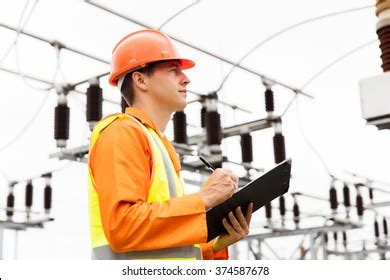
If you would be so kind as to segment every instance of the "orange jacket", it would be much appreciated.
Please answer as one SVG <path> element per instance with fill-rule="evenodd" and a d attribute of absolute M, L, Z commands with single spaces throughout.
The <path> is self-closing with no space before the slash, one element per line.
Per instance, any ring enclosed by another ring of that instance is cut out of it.
<path fill-rule="evenodd" d="M 148 191 L 151 184 L 152 159 L 147 137 L 142 129 L 131 118 L 124 118 L 116 121 L 110 125 L 102 132 L 90 154 L 89 164 L 95 180 L 95 185 L 98 195 L 102 222 L 105 234 L 113 250 L 118 252 L 142 250 L 149 250 L 195 244 L 201 244 L 203 259 L 228 259 L 227 248 L 213 253 L 211 243 L 205 243 L 207 238 L 207 228 L 205 216 L 205 207 L 200 195 L 196 193 L 178 198 L 171 199 L 165 203 L 147 203 Z M 146 114 L 132 106 L 125 111 L 135 117 L 145 125 L 154 129 L 160 137 L 169 154 L 178 175 L 181 168 L 179 160 L 173 147 L 169 141 L 156 127 Z"/>

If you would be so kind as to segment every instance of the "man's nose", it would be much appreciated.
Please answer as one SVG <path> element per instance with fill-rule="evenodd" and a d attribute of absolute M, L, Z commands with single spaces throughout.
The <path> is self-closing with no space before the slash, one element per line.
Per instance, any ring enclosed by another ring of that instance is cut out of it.
<path fill-rule="evenodd" d="M 183 76 L 182 83 L 185 85 L 189 84 L 191 82 L 189 78 L 183 73 L 182 72 Z"/>

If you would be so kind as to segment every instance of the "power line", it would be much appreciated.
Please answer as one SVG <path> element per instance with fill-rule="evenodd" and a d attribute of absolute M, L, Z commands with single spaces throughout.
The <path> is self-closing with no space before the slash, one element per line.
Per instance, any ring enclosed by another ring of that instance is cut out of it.
<path fill-rule="evenodd" d="M 376 5 L 369 5 L 367 6 L 366 6 L 350 9 L 340 11 L 326 14 L 312 18 L 304 20 L 284 28 L 269 36 L 265 39 L 252 48 L 240 58 L 238 62 L 235 64 L 233 66 L 226 76 L 225 76 L 220 85 L 216 91 L 220 91 L 225 83 L 226 81 L 232 73 L 240 64 L 243 60 L 244 60 L 251 54 L 266 43 L 275 38 L 290 30 L 294 29 L 300 26 L 313 22 L 331 17 L 362 10 L 374 7 Z M 303 91 L 302 87 L 299 91 Z"/>
<path fill-rule="evenodd" d="M 295 99 L 296 103 L 296 108 L 298 124 L 299 130 L 301 134 L 308 146 L 317 157 L 321 163 L 327 174 L 332 177 L 332 175 L 330 172 L 325 160 L 320 153 L 315 147 L 305 134 L 300 118 L 299 107 L 299 102 L 297 94 L 289 103 L 282 116 L 284 116 Z M 338 63 L 343 60 L 355 53 L 378 41 L 375 39 L 365 43 L 345 53 L 329 63 L 319 71 L 312 76 L 302 87 L 302 89 L 306 87 L 323 74 Z"/>
<path fill-rule="evenodd" d="M 16 43 L 19 36 L 28 22 L 38 2 L 38 0 L 36 0 L 27 17 L 23 24 L 22 23 L 23 17 L 26 10 L 30 2 L 30 0 L 27 0 L 25 5 L 23 9 L 20 17 L 18 23 L 18 27 L 16 31 L 17 33 L 13 42 L 9 47 L 0 61 L 0 66 L 1 66 L 10 53 L 11 51 L 14 47 Z"/>
<path fill-rule="evenodd" d="M 102 59 L 82 51 L 71 48 L 66 46 L 62 43 L 56 40 L 50 40 L 34 34 L 23 31 L 19 33 L 33 38 L 47 43 L 56 48 L 57 51 L 63 49 L 65 49 L 104 63 L 109 64 L 109 61 Z M 75 87 L 88 82 L 92 79 L 88 78 L 83 80 L 69 85 L 69 87 L 73 90 Z M 0 26 L 7 28 L 14 31 L 17 31 L 17 29 L 6 24 L 0 23 Z M 107 75 L 111 72 L 104 72 L 104 73 L 97 75 L 92 76 L 95 78 L 100 78 Z M 223 101 L 219 101 L 221 104 L 232 107 L 233 105 Z M 202 94 L 189 90 L 189 92 L 195 94 L 193 95 L 201 96 Z M 237 107 L 239 106 L 235 106 L 234 107 L 244 112 L 248 112 L 250 111 Z M 104 99 L 105 101 L 116 104 L 120 104 L 119 102 L 115 102 L 110 100 Z M 47 90 L 53 89 L 55 86 L 53 83 Z M 28 86 L 35 88 L 24 79 L 25 82 Z M 17 58 L 17 65 L 20 70 L 19 63 L 19 59 Z M 26 75 L 22 75 L 23 78 Z M 42 90 L 39 87 L 38 90 Z"/>
<path fill-rule="evenodd" d="M 28 79 L 30 79 L 39 82 L 44 83 L 48 85 L 51 87 L 45 88 L 45 91 L 49 91 L 49 90 L 54 88 L 55 87 L 54 83 L 51 82 L 47 80 L 33 76 L 25 74 L 24 76 Z M 7 68 L 1 67 L 0 66 L 0 70 L 11 74 L 18 75 L 20 74 L 18 72 Z M 71 84 L 70 87 L 70 91 L 82 95 L 86 96 L 85 92 L 80 91 L 73 88 Z M 113 104 L 118 105 L 120 105 L 120 103 L 106 98 L 103 98 L 103 101 Z"/>
<path fill-rule="evenodd" d="M 310 78 L 304 84 L 301 88 L 301 89 L 305 88 L 315 80 L 318 78 L 328 70 L 337 64 L 351 55 L 378 41 L 378 39 L 374 39 L 374 40 L 369 41 L 352 49 L 333 60 L 329 63 L 323 67 Z M 289 102 L 281 116 L 283 117 L 287 112 L 290 107 L 297 97 L 297 95 L 295 95 Z"/>
<path fill-rule="evenodd" d="M 4 145 L 0 147 L 0 152 L 5 150 L 19 139 L 28 129 L 34 122 L 43 108 L 45 104 L 49 97 L 48 93 L 43 99 L 41 103 L 36 111 L 28 122 L 23 126 L 21 130 Z M 19 36 L 23 28 L 27 23 L 32 14 L 33 11 L 39 1 L 36 0 L 22 27 L 18 26 L 18 32 L 14 41 L 13 46 L 15 46 L 15 54 L 16 64 L 18 69 L 18 73 L 26 85 L 33 89 L 41 91 L 48 91 L 48 88 L 38 88 L 34 86 L 27 82 L 26 78 L 21 70 L 18 57 L 17 45 Z M 60 54 L 58 50 L 57 55 L 57 64 L 55 72 L 53 78 L 53 84 L 59 69 L 60 64 L 59 63 L 59 56 Z M 20 25 L 22 21 L 22 17 L 19 22 L 19 23 Z M 23 9 L 22 16 L 23 16 L 25 9 Z M 29 3 L 28 1 L 26 5 Z"/>
<path fill-rule="evenodd" d="M 299 108 L 299 98 L 300 97 L 296 96 L 296 107 L 298 126 L 299 130 L 303 138 L 308 146 L 317 157 L 322 165 L 324 169 L 329 176 L 330 177 L 332 177 L 332 175 L 330 171 L 326 162 L 320 153 L 307 137 L 305 134 L 300 117 Z"/>
<path fill-rule="evenodd" d="M 48 91 L 51 89 L 49 88 L 45 88 L 37 87 L 29 83 L 21 68 L 20 63 L 18 48 L 18 41 L 16 41 L 15 44 L 15 60 L 18 72 L 17 72 L 21 78 L 24 83 L 29 87 L 34 90 L 43 91 Z M 56 59 L 56 63 L 57 63 L 55 71 L 53 75 L 52 82 L 52 84 L 54 84 L 58 73 L 59 73 L 60 65 L 60 49 L 55 49 L 57 50 Z"/>
<path fill-rule="evenodd" d="M 4 56 L 0 64 L 1 65 L 14 46 L 15 48 L 15 53 L 17 66 L 19 67 L 18 59 L 17 54 L 17 44 L 19 36 L 23 29 L 26 25 L 32 14 L 39 0 L 36 0 L 33 5 L 26 19 L 22 25 L 23 16 L 30 1 L 27 1 L 24 7 L 19 20 L 17 33 L 14 41 Z M 42 101 L 37 110 L 32 117 L 22 129 L 9 141 L 4 145 L 0 147 L 0 153 L 6 149 L 19 139 L 23 135 L 36 119 L 39 114 L 44 106 L 44 105 L 48 99 L 49 95 L 47 95 Z M 32 86 L 26 82 L 22 72 L 21 72 L 19 68 L 19 74 L 28 86 Z M 45 89 L 39 88 L 38 90 L 47 90 Z M 38 88 L 32 87 L 36 90 Z"/>
<path fill-rule="evenodd" d="M 336 64 L 346 58 L 360 50 L 378 41 L 378 39 L 374 39 L 359 46 L 349 51 L 328 64 L 319 71 L 308 80 L 301 88 L 302 89 L 306 88 L 309 84 L 310 84 L 321 75 Z"/>
<path fill-rule="evenodd" d="M 0 152 L 4 151 L 5 150 L 19 139 L 28 129 L 34 122 L 38 116 L 45 104 L 49 97 L 49 94 L 47 94 L 45 98 L 42 101 L 38 108 L 34 114 L 31 118 L 15 136 L 4 145 L 0 147 Z"/>
<path fill-rule="evenodd" d="M 24 31 L 20 31 L 20 35 L 21 34 L 49 44 L 54 47 L 54 46 L 58 46 L 58 48 L 67 50 L 85 57 L 87 57 L 96 61 L 106 64 L 110 64 L 110 62 L 106 60 L 91 54 L 85 52 L 75 48 L 68 46 L 61 42 L 57 40 L 50 40 L 41 36 L 36 35 L 29 32 Z M 17 28 L 11 26 L 4 23 L 0 23 L 0 26 L 7 29 L 17 32 Z"/>
<path fill-rule="evenodd" d="M 161 30 L 162 28 L 176 17 L 182 13 L 187 10 L 191 7 L 201 2 L 201 0 L 196 0 L 196 1 L 188 5 L 177 12 L 172 16 L 163 22 L 160 26 L 159 28 L 158 26 L 158 30 Z"/>
<path fill-rule="evenodd" d="M 116 16 L 144 27 L 151 29 L 156 29 L 151 26 L 140 21 L 120 13 L 100 4 L 87 0 L 85 0 L 86 3 L 96 7 L 109 13 Z M 247 72 L 264 79 L 268 80 L 273 83 L 289 89 L 293 91 L 303 95 L 307 97 L 311 97 L 309 94 L 302 92 L 298 89 L 275 79 L 269 77 L 256 71 L 238 64 L 237 68 L 238 67 Z M 189 43 L 169 34 L 167 34 L 171 39 L 182 44 L 187 46 L 193 49 L 220 60 L 232 65 L 237 64 L 229 59 L 228 59 L 199 47 Z"/>

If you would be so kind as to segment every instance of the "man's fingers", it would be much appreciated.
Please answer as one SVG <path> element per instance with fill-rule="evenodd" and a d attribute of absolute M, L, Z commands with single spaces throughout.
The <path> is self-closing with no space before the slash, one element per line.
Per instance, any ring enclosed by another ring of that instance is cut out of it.
<path fill-rule="evenodd" d="M 231 180 L 237 184 L 238 183 L 238 179 L 239 179 L 237 175 L 236 177 L 236 175 L 232 173 L 232 171 L 225 169 L 226 173 L 230 178 Z"/>
<path fill-rule="evenodd" d="M 233 213 L 234 212 L 229 212 L 228 216 L 229 216 L 230 221 L 232 225 L 236 231 L 239 231 L 241 227 L 239 222 L 237 220 Z"/>
<path fill-rule="evenodd" d="M 241 228 L 243 228 L 244 232 L 247 233 L 248 231 L 248 226 L 247 222 L 246 217 L 245 218 L 241 210 L 241 207 L 237 207 L 236 210 L 236 217 L 238 220 L 240 224 Z"/>
<path fill-rule="evenodd" d="M 251 219 L 253 211 L 253 202 L 251 202 L 248 206 L 246 213 L 246 214 L 245 218 L 248 226 L 249 226 Z"/>
<path fill-rule="evenodd" d="M 236 233 L 233 227 L 228 223 L 226 218 L 223 218 L 222 222 L 225 228 L 229 234 L 230 235 L 235 235 Z"/>

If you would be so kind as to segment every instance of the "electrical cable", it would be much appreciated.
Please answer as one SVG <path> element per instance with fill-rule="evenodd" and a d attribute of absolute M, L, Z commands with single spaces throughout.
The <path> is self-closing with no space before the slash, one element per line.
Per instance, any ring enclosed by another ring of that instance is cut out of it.
<path fill-rule="evenodd" d="M 46 43 L 52 46 L 53 46 L 57 45 L 59 48 L 68 50 L 69 51 L 80 55 L 108 65 L 110 64 L 110 61 L 101 58 L 84 52 L 75 48 L 67 46 L 61 42 L 57 40 L 50 40 L 46 38 L 41 37 L 41 36 L 30 33 L 25 31 L 21 31 L 20 33 L 26 36 Z M 14 27 L 0 22 L 0 27 L 2 27 L 17 32 L 17 28 Z"/>
<path fill-rule="evenodd" d="M 53 173 L 61 171 L 71 166 L 71 165 L 76 162 L 68 160 L 70 161 L 68 162 L 62 166 L 59 167 L 54 169 L 48 170 L 44 171 L 46 172 L 41 172 L 32 176 L 19 178 L 10 180 L 10 182 L 23 182 L 36 179 L 42 178 L 43 174 Z"/>
<path fill-rule="evenodd" d="M 39 88 L 32 85 L 28 82 L 26 77 L 21 70 L 19 60 L 17 48 L 18 42 L 18 38 L 22 30 L 27 23 L 32 14 L 32 13 L 38 2 L 38 0 L 36 0 L 21 28 L 18 27 L 18 32 L 14 42 L 15 50 L 15 56 L 18 73 L 22 79 L 25 84 L 29 87 L 35 90 L 48 92 L 50 90 L 47 88 Z M 22 129 L 9 141 L 4 145 L 0 147 L 0 153 L 6 149 L 19 139 L 28 129 L 34 122 L 43 108 L 46 102 L 49 98 L 49 94 L 47 94 L 32 117 Z M 63 78 L 64 80 L 64 74 L 61 68 L 60 59 L 60 49 L 56 48 L 57 53 L 56 54 L 56 69 L 53 76 L 52 81 L 53 85 L 59 72 Z M 20 19 L 19 24 L 21 23 L 22 19 Z M 28 1 L 25 7 L 27 7 Z M 22 16 L 24 13 L 22 11 Z"/>
<path fill-rule="evenodd" d="M 297 114 L 298 128 L 304 140 L 308 146 L 317 157 L 322 165 L 327 174 L 331 177 L 332 177 L 332 175 L 324 159 L 320 153 L 318 151 L 312 144 L 310 140 L 307 138 L 303 129 L 300 117 L 299 110 L 299 104 L 298 100 L 299 98 L 297 95 L 296 110 Z"/>
<path fill-rule="evenodd" d="M 252 48 L 241 57 L 237 63 L 236 62 L 222 81 L 220 85 L 216 91 L 220 91 L 231 74 L 235 69 L 236 67 L 240 66 L 240 63 L 244 60 L 251 54 L 260 47 L 269 41 L 288 31 L 298 27 L 302 25 L 323 19 L 334 16 L 341 15 L 347 13 L 363 10 L 365 9 L 374 7 L 376 5 L 366 5 L 368 6 L 364 6 L 356 8 L 344 10 L 323 15 L 312 18 L 296 23 L 278 31 L 265 39 Z"/>
<path fill-rule="evenodd" d="M 321 75 L 330 68 L 334 65 L 358 51 L 378 41 L 378 39 L 373 39 L 375 40 L 371 40 L 349 51 L 328 64 L 319 71 L 308 80 L 301 88 L 301 90 L 302 90 L 308 86 L 310 84 L 319 76 Z"/>
<path fill-rule="evenodd" d="M 353 54 L 358 51 L 378 41 L 378 39 L 375 39 L 358 46 L 358 47 L 355 48 L 340 56 L 328 64 L 320 70 L 307 81 L 301 88 L 301 90 L 305 88 L 321 75 L 332 67 L 339 62 Z M 297 93 L 290 101 L 281 115 L 282 118 L 285 115 L 292 104 L 296 99 L 297 97 Z"/>
<path fill-rule="evenodd" d="M 159 26 L 157 30 L 161 30 L 164 26 L 176 17 L 191 7 L 201 2 L 201 0 L 196 0 L 196 1 L 188 5 L 177 12 L 172 16 L 165 21 Z"/>
<path fill-rule="evenodd" d="M 0 169 L 0 174 L 7 183 L 7 185 L 10 181 L 9 177 L 8 176 L 5 171 L 1 170 Z"/>
<path fill-rule="evenodd" d="M 325 161 L 322 156 L 307 137 L 305 134 L 301 123 L 299 109 L 299 102 L 298 95 L 295 95 L 289 103 L 287 107 L 283 113 L 281 117 L 283 117 L 287 112 L 290 106 L 295 99 L 296 107 L 298 124 L 299 130 L 306 143 L 312 151 L 317 157 L 320 161 L 327 174 L 332 177 L 332 175 Z M 349 56 L 362 49 L 372 44 L 378 40 L 376 39 L 365 43 L 351 50 L 334 60 L 319 71 L 306 82 L 301 88 L 302 90 L 306 87 L 321 75 L 336 64 Z"/>
<path fill-rule="evenodd" d="M 30 0 L 27 0 L 25 6 L 24 6 L 18 22 L 18 24 L 17 33 L 13 42 L 9 47 L 5 53 L 0 61 L 0 65 L 2 65 L 5 60 L 8 56 L 15 45 L 18 38 L 21 33 L 28 22 L 28 21 L 34 10 L 38 1 L 39 0 L 36 0 L 27 17 L 23 24 L 22 23 L 24 15 L 30 2 Z"/>
<path fill-rule="evenodd" d="M 24 74 L 21 68 L 20 64 L 20 60 L 18 52 L 18 41 L 16 41 L 15 46 L 15 60 L 17 68 L 18 73 L 25 85 L 34 90 L 41 91 L 46 91 L 50 90 L 50 89 L 39 87 L 37 87 L 33 85 L 29 82 L 27 77 Z M 55 49 L 57 50 L 57 66 L 54 75 L 53 80 L 53 85 L 59 72 L 59 65 L 60 55 L 60 51 L 59 49 Z"/>
<path fill-rule="evenodd" d="M 31 118 L 14 137 L 10 139 L 7 143 L 0 147 L 0 152 L 4 151 L 5 150 L 10 146 L 16 142 L 28 129 L 34 122 L 40 113 L 45 104 L 48 99 L 49 95 L 47 94 L 45 98 L 42 101 L 38 108 L 34 114 Z"/>
<path fill-rule="evenodd" d="M 106 6 L 94 2 L 89 0 L 83 0 L 88 4 L 95 7 L 100 9 L 115 16 L 134 23 L 148 29 L 156 29 L 152 26 L 144 23 L 138 20 L 132 18 L 119 12 L 115 11 L 111 9 Z M 174 36 L 167 34 L 171 39 L 184 45 L 210 56 L 227 63 L 231 65 L 235 65 L 235 62 L 206 50 L 184 41 Z M 294 88 L 284 83 L 268 77 L 253 70 L 248 68 L 241 65 L 236 65 L 245 71 L 254 75 L 263 78 L 261 79 L 266 79 L 273 83 L 274 83 L 291 90 L 297 90 Z M 303 92 L 299 93 L 307 97 L 311 97 L 310 95 Z"/>
<path fill-rule="evenodd" d="M 49 98 L 50 96 L 48 93 L 49 90 L 47 88 L 43 89 L 38 89 L 39 91 L 43 91 L 47 92 L 46 96 L 43 99 L 41 103 L 36 111 L 30 119 L 16 135 L 4 145 L 0 147 L 0 152 L 4 151 L 6 149 L 19 139 L 28 129 L 35 121 L 38 116 L 43 108 L 46 102 Z M 53 85 L 59 71 L 60 65 L 60 52 L 57 52 L 57 64 L 55 72 L 53 78 Z M 37 88 L 33 87 L 34 90 L 37 90 Z M 22 81 L 26 81 L 24 77 Z M 31 85 L 28 82 L 27 85 Z M 17 53 L 16 51 L 15 54 Z M 18 71 L 20 70 L 19 68 Z"/>

